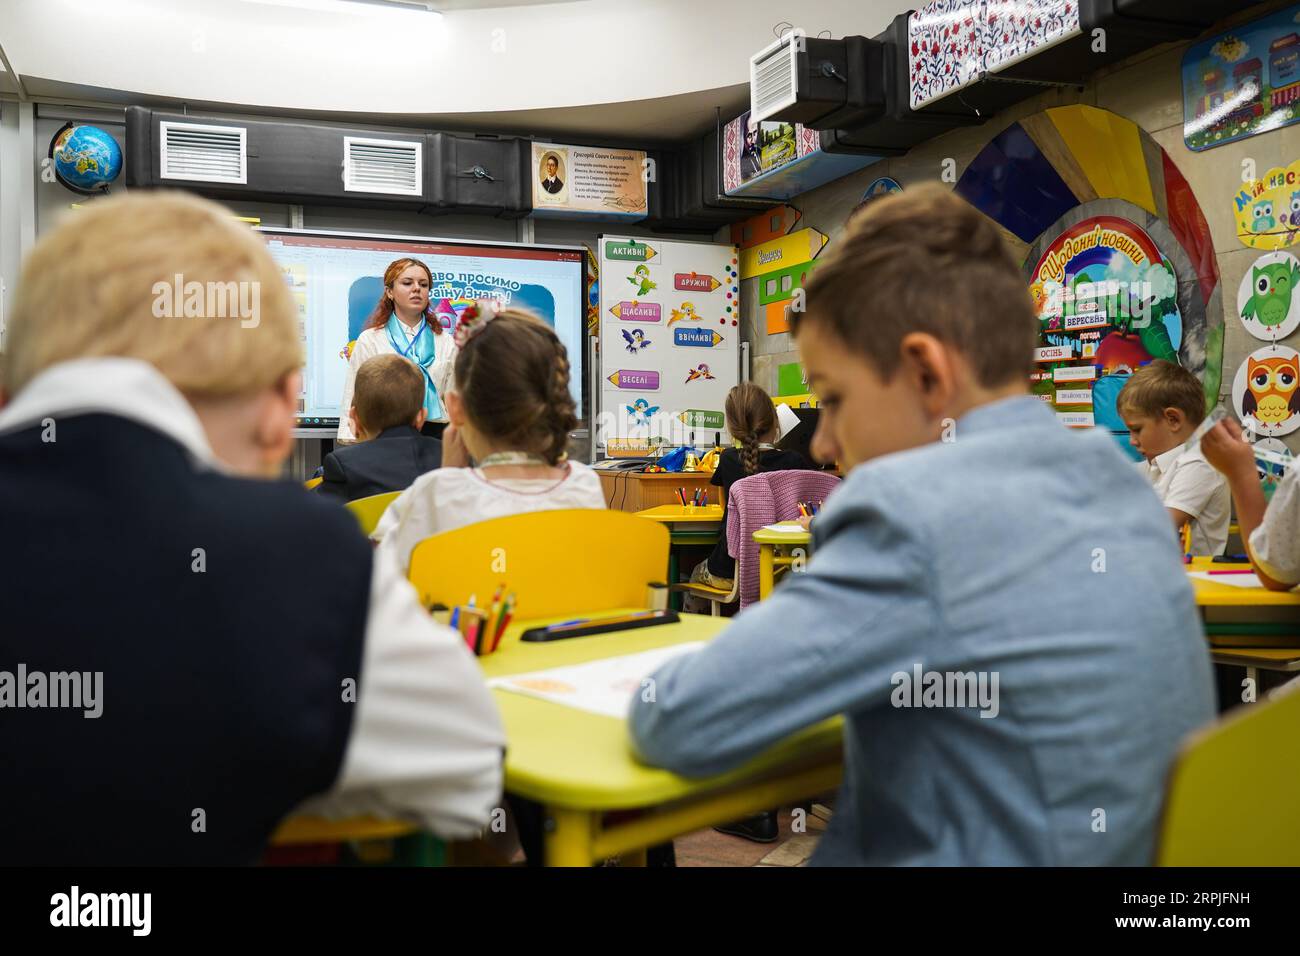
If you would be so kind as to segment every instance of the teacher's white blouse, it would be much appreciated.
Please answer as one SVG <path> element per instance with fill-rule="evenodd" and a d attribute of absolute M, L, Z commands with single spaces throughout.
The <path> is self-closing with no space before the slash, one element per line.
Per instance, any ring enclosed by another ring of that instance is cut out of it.
<path fill-rule="evenodd" d="M 351 408 L 356 373 L 363 362 L 377 355 L 395 353 L 384 326 L 365 330 L 358 336 L 351 355 L 340 407 L 340 422 L 336 439 L 348 443 L 356 441 L 347 412 Z M 439 421 L 445 421 L 445 393 L 451 389 L 454 361 L 458 350 L 450 331 L 445 330 L 435 337 L 435 357 L 431 372 L 433 384 L 443 405 L 444 417 Z M 414 338 L 413 330 L 400 323 L 408 342 Z"/>

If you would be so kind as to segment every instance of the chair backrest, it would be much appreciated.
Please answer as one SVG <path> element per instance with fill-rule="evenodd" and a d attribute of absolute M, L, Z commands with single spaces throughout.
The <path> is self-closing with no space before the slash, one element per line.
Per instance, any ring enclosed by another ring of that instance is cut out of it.
<path fill-rule="evenodd" d="M 1300 682 L 1257 703 L 1245 705 L 1228 717 L 1191 737 L 1174 764 L 1167 789 L 1156 861 L 1161 866 L 1300 866 L 1300 760 L 1296 759 L 1297 740 L 1300 735 Z"/>
<path fill-rule="evenodd" d="M 480 604 L 489 600 L 501 583 L 518 595 L 514 616 L 520 620 L 614 609 L 647 607 L 648 584 L 665 582 L 670 539 L 666 526 L 627 512 L 596 509 L 577 509 L 525 513 L 480 522 L 424 539 L 412 551 L 409 576 L 426 607 L 436 603 L 455 607 L 477 594 Z"/>
<path fill-rule="evenodd" d="M 841 481 L 837 476 L 810 470 L 783 470 L 759 473 L 736 481 L 730 489 L 727 507 L 727 525 L 728 551 L 737 561 L 736 577 L 739 582 L 740 605 L 742 609 L 759 599 L 758 570 L 758 546 L 753 540 L 753 533 L 768 524 L 799 518 L 798 501 L 824 500 Z"/>
<path fill-rule="evenodd" d="M 399 496 L 402 492 L 389 492 L 357 499 L 347 502 L 346 506 L 356 517 L 364 534 L 368 536 L 373 532 L 384 512 L 392 502 Z"/>

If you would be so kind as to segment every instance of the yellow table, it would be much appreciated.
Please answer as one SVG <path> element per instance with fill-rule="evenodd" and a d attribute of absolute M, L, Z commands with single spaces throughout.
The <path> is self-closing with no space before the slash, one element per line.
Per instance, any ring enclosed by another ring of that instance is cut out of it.
<path fill-rule="evenodd" d="M 664 770 L 643 766 L 632 757 L 625 721 L 498 689 L 494 694 L 505 724 L 508 744 L 505 766 L 505 790 L 546 806 L 546 864 L 584 867 L 619 853 L 643 861 L 645 848 L 678 836 L 838 787 L 841 774 L 841 718 L 833 718 L 799 732 L 733 772 L 695 781 Z M 497 653 L 480 660 L 487 679 L 639 652 L 685 642 L 711 639 L 727 622 L 722 619 L 685 614 L 680 623 L 546 643 L 520 643 L 522 630 L 548 621 L 511 624 Z M 650 811 L 634 819 L 606 824 L 606 812 L 627 809 Z"/>
<path fill-rule="evenodd" d="M 1202 613 L 1214 663 L 1245 668 L 1247 677 L 1258 684 L 1258 670 L 1286 672 L 1300 671 L 1300 592 L 1237 587 L 1200 578 L 1191 578 L 1196 602 Z M 1194 558 L 1188 571 L 1249 569 L 1251 565 L 1215 563 L 1208 558 Z"/>
<path fill-rule="evenodd" d="M 670 585 L 678 583 L 679 560 L 675 546 L 694 546 L 713 547 L 722 533 L 724 510 L 720 504 L 701 506 L 683 506 L 679 504 L 661 505 L 636 512 L 638 516 L 664 524 L 670 532 L 670 548 L 667 580 Z M 680 608 L 681 603 L 679 594 L 675 592 L 670 597 L 671 607 Z"/>
<path fill-rule="evenodd" d="M 775 568 L 779 566 L 791 566 L 799 556 L 777 552 L 790 548 L 801 547 L 806 549 L 811 542 L 811 533 L 801 529 L 797 521 L 777 522 L 778 525 L 797 529 L 789 532 L 780 532 L 763 529 L 754 532 L 752 537 L 759 545 L 759 599 L 764 600 L 769 596 L 774 588 Z"/>
<path fill-rule="evenodd" d="M 1287 607 L 1300 609 L 1300 591 L 1275 591 L 1263 588 L 1241 588 L 1199 578 L 1191 578 L 1197 605 L 1202 608 L 1217 607 L 1283 608 Z M 1235 564 L 1215 563 L 1208 557 L 1196 557 L 1187 567 L 1188 571 L 1231 570 L 1236 569 L 1247 570 L 1252 566 L 1248 564 Z M 1300 613 L 1296 619 L 1300 622 Z"/>
<path fill-rule="evenodd" d="M 668 504 L 637 511 L 637 515 L 663 524 L 667 527 L 675 543 L 678 536 L 688 539 L 682 543 L 715 543 L 721 532 L 724 513 L 722 506 L 718 504 L 699 506 L 683 506 L 679 504 Z M 705 541 L 710 535 L 713 540 Z"/>

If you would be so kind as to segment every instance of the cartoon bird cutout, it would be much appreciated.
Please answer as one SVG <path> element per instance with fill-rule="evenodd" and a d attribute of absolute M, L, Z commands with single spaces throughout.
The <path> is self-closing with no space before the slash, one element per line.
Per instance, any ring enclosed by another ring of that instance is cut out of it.
<path fill-rule="evenodd" d="M 1290 311 L 1293 292 L 1296 282 L 1300 277 L 1300 269 L 1293 258 L 1283 261 L 1253 267 L 1252 294 L 1243 307 L 1241 314 L 1243 321 L 1256 320 L 1267 329 L 1281 325 L 1286 319 Z"/>
<path fill-rule="evenodd" d="M 676 322 L 685 320 L 696 321 L 700 321 L 702 316 L 696 312 L 693 304 L 689 302 L 682 302 L 680 309 L 672 309 L 668 325 L 672 325 Z"/>
<path fill-rule="evenodd" d="M 715 379 L 715 376 L 711 373 L 707 364 L 701 363 L 694 369 L 690 370 L 685 381 L 687 383 L 698 380 L 708 380 Z"/>
<path fill-rule="evenodd" d="M 659 410 L 659 406 L 650 406 L 647 400 L 643 398 L 639 398 L 631 405 L 625 406 L 627 410 L 632 416 L 632 422 L 633 426 L 642 425 L 648 426 L 651 422 L 652 416 Z"/>
<path fill-rule="evenodd" d="M 1297 391 L 1297 363 L 1294 359 L 1281 357 L 1258 360 L 1249 356 L 1247 370 L 1247 390 L 1242 399 L 1242 409 L 1245 414 L 1254 417 L 1261 425 L 1276 426 L 1285 421 L 1300 410 L 1300 395 Z"/>
<path fill-rule="evenodd" d="M 1287 236 L 1290 241 L 1300 230 L 1300 191 L 1292 192 L 1289 202 L 1289 212 L 1283 212 L 1279 217 L 1280 222 L 1288 227 Z"/>
<path fill-rule="evenodd" d="M 651 344 L 650 340 L 647 339 L 643 330 L 638 328 L 630 331 L 626 330 L 621 330 L 624 339 L 626 343 L 626 348 L 629 353 L 636 354 Z"/>
<path fill-rule="evenodd" d="M 640 296 L 644 296 L 651 290 L 656 288 L 657 284 L 649 278 L 649 271 L 648 266 L 641 264 L 636 267 L 634 275 L 626 278 L 633 285 L 638 287 L 636 295 Z"/>
<path fill-rule="evenodd" d="M 1276 221 L 1273 215 L 1273 206 L 1271 201 L 1265 200 L 1255 204 L 1252 209 L 1253 218 L 1250 227 L 1252 232 L 1258 234 L 1272 231 L 1276 225 Z"/>

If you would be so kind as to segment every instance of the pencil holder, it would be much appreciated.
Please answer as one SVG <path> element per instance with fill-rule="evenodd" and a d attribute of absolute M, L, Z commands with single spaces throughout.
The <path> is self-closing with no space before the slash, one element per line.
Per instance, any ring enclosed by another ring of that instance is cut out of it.
<path fill-rule="evenodd" d="M 469 606 L 461 606 L 455 609 L 456 628 L 471 651 L 477 656 L 486 656 L 494 651 L 497 642 L 491 633 L 489 626 L 489 613 L 486 609 Z"/>
<path fill-rule="evenodd" d="M 667 609 L 668 605 L 670 589 L 668 584 L 659 582 L 647 584 L 647 596 L 646 607 L 651 610 L 660 610 Z"/>

